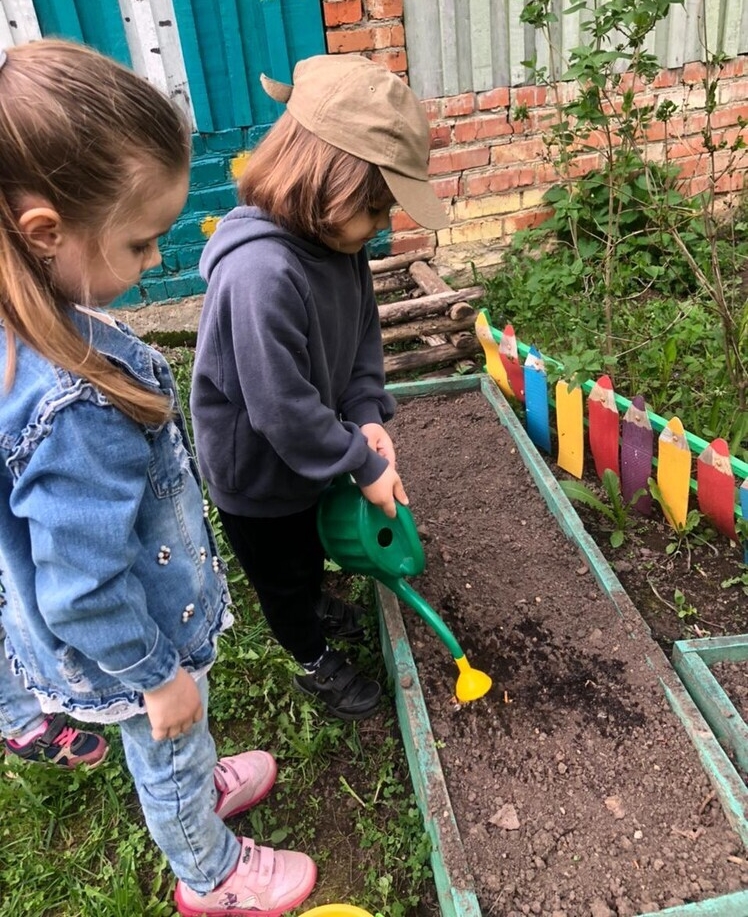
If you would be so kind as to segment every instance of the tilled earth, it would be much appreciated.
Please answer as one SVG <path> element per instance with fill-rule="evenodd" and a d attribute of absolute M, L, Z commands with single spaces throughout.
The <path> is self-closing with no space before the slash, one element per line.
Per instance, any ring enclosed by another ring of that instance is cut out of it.
<path fill-rule="evenodd" d="M 484 917 L 632 917 L 688 902 L 710 899 L 748 886 L 748 860 L 737 835 L 731 829 L 682 725 L 669 706 L 660 683 L 674 684 L 666 655 L 668 642 L 684 635 L 680 618 L 658 646 L 632 602 L 620 601 L 618 609 L 602 591 L 581 555 L 565 538 L 524 465 L 512 439 L 482 394 L 473 392 L 456 396 L 438 395 L 403 402 L 389 428 L 397 449 L 398 464 L 426 550 L 427 571 L 411 583 L 450 626 L 472 665 L 489 673 L 495 685 L 485 698 L 460 707 L 453 698 L 456 668 L 445 646 L 409 607 L 402 608 L 464 851 L 442 851 L 446 860 L 472 878 Z"/>

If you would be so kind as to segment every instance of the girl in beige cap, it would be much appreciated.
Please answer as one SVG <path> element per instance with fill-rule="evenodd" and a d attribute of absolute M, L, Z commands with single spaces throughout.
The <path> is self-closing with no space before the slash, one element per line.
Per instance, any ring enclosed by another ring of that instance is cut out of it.
<path fill-rule="evenodd" d="M 361 674 L 342 652 L 328 647 L 327 638 L 355 641 L 363 637 L 362 609 L 322 593 L 324 554 L 316 528 L 317 503 L 322 492 L 337 475 L 351 474 L 366 498 L 394 518 L 397 502 L 408 503 L 396 466 L 394 446 L 383 424 L 392 417 L 396 404 L 385 388 L 380 327 L 365 244 L 389 224 L 389 211 L 395 201 L 426 228 L 443 228 L 448 218 L 428 182 L 429 127 L 424 110 L 408 86 L 390 71 L 360 56 L 315 56 L 296 65 L 291 86 L 262 77 L 264 89 L 287 109 L 253 153 L 238 186 L 241 204 L 225 217 L 207 245 L 200 265 L 208 286 L 200 323 L 192 393 L 192 409 L 199 462 L 231 545 L 254 586 L 272 632 L 305 671 L 295 679 L 299 689 L 320 699 L 331 713 L 345 720 L 361 719 L 375 712 L 382 691 L 377 682 Z"/>

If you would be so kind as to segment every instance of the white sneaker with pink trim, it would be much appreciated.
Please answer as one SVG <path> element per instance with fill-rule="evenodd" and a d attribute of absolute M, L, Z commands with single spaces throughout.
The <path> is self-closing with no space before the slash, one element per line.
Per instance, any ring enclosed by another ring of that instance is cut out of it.
<path fill-rule="evenodd" d="M 224 820 L 250 808 L 267 796 L 274 784 L 277 773 L 277 765 L 272 755 L 262 750 L 253 750 L 233 756 L 221 758 L 214 769 L 214 781 L 219 794 L 215 812 Z"/>
<path fill-rule="evenodd" d="M 184 917 L 214 917 L 221 914 L 230 917 L 280 917 L 284 912 L 300 905 L 310 894 L 316 881 L 317 871 L 314 860 L 302 853 L 257 846 L 252 839 L 240 838 L 241 850 L 238 863 L 233 873 L 211 893 L 200 896 L 180 881 L 176 885 L 175 897 L 178 913 Z"/>

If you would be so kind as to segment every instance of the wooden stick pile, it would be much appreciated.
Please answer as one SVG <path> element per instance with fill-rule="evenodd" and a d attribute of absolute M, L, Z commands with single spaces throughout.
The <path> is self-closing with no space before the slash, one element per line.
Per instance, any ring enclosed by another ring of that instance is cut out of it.
<path fill-rule="evenodd" d="M 399 373 L 454 364 L 455 371 L 468 372 L 477 369 L 473 356 L 482 350 L 473 330 L 477 313 L 469 303 L 483 295 L 483 288 L 478 286 L 455 290 L 443 281 L 427 262 L 433 255 L 433 250 L 421 250 L 402 255 L 371 261 L 375 292 L 380 299 L 385 294 L 400 292 L 407 295 L 399 301 L 380 303 L 379 312 L 385 356 L 385 372 L 388 377 Z M 394 353 L 387 353 L 388 345 L 412 341 L 418 347 Z"/>

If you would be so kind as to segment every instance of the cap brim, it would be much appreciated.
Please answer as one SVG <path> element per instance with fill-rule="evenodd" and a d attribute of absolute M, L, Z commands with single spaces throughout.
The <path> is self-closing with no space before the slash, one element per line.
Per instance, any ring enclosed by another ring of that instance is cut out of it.
<path fill-rule="evenodd" d="M 429 182 L 408 177 L 392 171 L 385 167 L 379 166 L 380 170 L 386 182 L 396 201 L 415 222 L 428 229 L 436 230 L 446 228 L 450 221 L 442 201 L 438 198 Z"/>
<path fill-rule="evenodd" d="M 260 76 L 260 82 L 265 92 L 276 101 L 282 103 L 287 103 L 290 98 L 293 86 L 267 77 L 263 72 Z"/>

